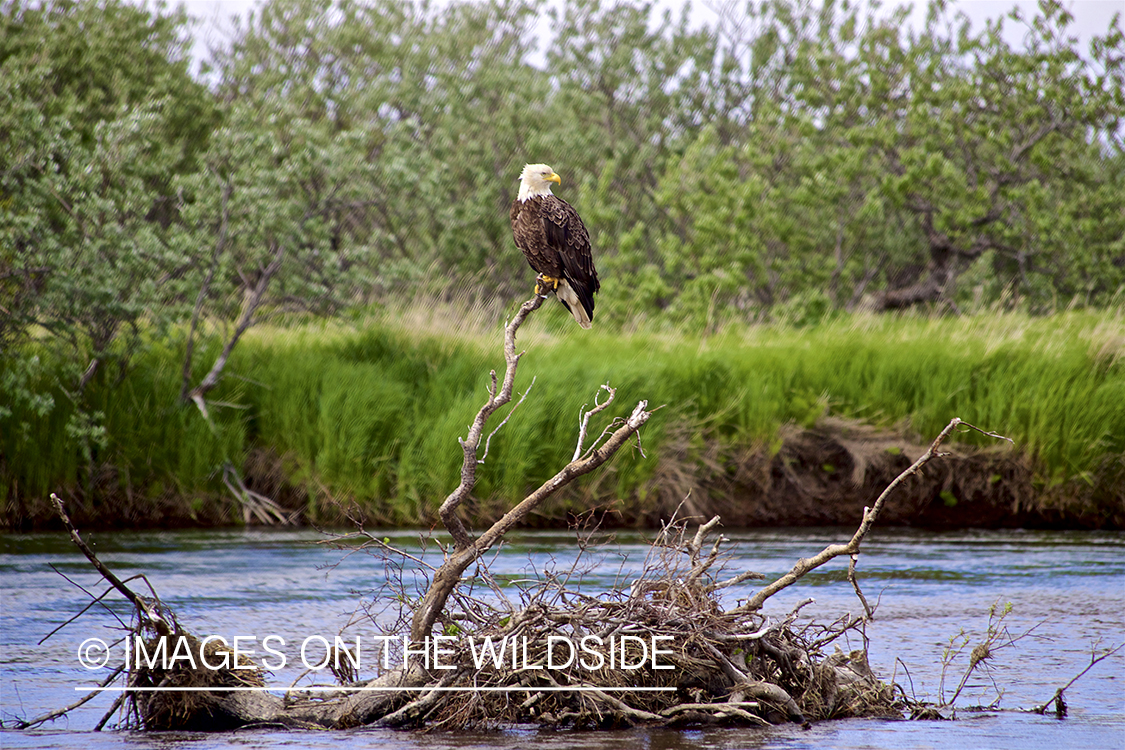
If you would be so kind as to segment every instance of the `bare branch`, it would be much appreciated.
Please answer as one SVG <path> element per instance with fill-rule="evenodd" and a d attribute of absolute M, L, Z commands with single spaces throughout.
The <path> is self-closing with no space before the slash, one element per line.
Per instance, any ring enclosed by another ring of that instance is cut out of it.
<path fill-rule="evenodd" d="M 915 474 L 927 463 L 940 454 L 938 449 L 947 437 L 958 427 L 970 428 L 987 435 L 993 435 L 962 421 L 958 418 L 954 418 L 935 439 L 923 455 L 893 480 L 879 496 L 871 508 L 864 507 L 861 524 L 851 539 L 845 544 L 832 544 L 811 558 L 798 560 L 790 572 L 758 591 L 744 604 L 733 609 L 732 612 L 754 611 L 759 609 L 769 597 L 795 583 L 808 573 L 836 557 L 843 555 L 854 555 L 859 553 L 861 544 L 877 518 L 886 499 L 894 489 L 909 477 Z"/>
<path fill-rule="evenodd" d="M 851 557 L 847 576 L 863 606 L 866 614 L 866 619 L 873 620 L 874 611 L 863 594 L 859 586 L 856 576 L 856 567 L 858 560 L 858 554 L 852 554 Z"/>
<path fill-rule="evenodd" d="M 156 630 L 160 635 L 170 635 L 172 630 L 168 623 L 156 612 L 144 598 L 134 592 L 98 559 L 91 549 L 81 537 L 66 512 L 63 503 L 56 493 L 50 493 L 57 512 L 68 531 L 74 544 L 79 548 L 95 568 L 109 583 L 126 597 L 136 607 L 138 614 L 145 623 Z"/>
<path fill-rule="evenodd" d="M 592 416 L 602 411 L 612 403 L 616 395 L 616 389 L 611 387 L 607 384 L 602 385 L 599 390 L 603 389 L 607 391 L 609 395 L 606 401 L 599 404 L 597 399 L 598 393 L 595 394 L 595 407 L 592 409 L 583 413 L 580 418 L 578 439 L 576 447 L 572 457 L 572 461 L 576 461 L 583 454 L 583 444 L 586 437 L 589 421 Z"/>
<path fill-rule="evenodd" d="M 460 442 L 464 455 L 459 486 L 443 501 L 439 511 L 442 522 L 453 538 L 456 550 L 467 549 L 472 543 L 472 537 L 457 514 L 457 508 L 472 491 L 476 480 L 477 454 L 485 424 L 492 414 L 510 401 L 517 367 L 522 353 L 517 354 L 515 346 L 516 333 L 528 316 L 542 305 L 544 298 L 537 295 L 524 303 L 510 323 L 506 326 L 504 347 L 506 368 L 502 384 L 497 393 L 494 371 L 492 387 L 489 391 L 489 398 L 479 411 L 470 426 L 467 437 Z"/>
<path fill-rule="evenodd" d="M 208 373 L 195 388 L 190 391 L 188 397 L 197 404 L 204 416 L 208 417 L 204 399 L 205 395 L 218 385 L 227 362 L 234 348 L 246 330 L 255 323 L 254 315 L 262 303 L 270 282 L 281 268 L 285 254 L 285 244 L 278 242 L 271 262 L 261 271 L 257 281 L 249 297 L 244 303 L 242 313 L 230 338 Z"/>
<path fill-rule="evenodd" d="M 15 721 L 16 728 L 22 730 L 32 728 L 60 717 L 81 706 L 102 693 L 102 690 L 94 690 L 65 708 L 55 710 L 31 720 L 24 721 L 20 720 Z M 117 678 L 125 669 L 124 663 L 116 668 L 98 686 L 104 688 Z"/>
<path fill-rule="evenodd" d="M 508 421 L 514 413 L 524 401 L 536 382 L 536 375 L 519 400 L 500 423 L 489 435 L 485 442 L 485 448 L 483 453 L 478 460 L 478 464 L 483 464 L 489 452 L 491 439 Z M 495 394 L 495 382 L 494 382 L 489 394 Z"/>
<path fill-rule="evenodd" d="M 761 580 L 765 578 L 764 574 L 753 571 L 745 571 L 725 580 L 717 583 L 710 587 L 712 591 L 718 591 L 738 584 L 748 580 Z"/>
<path fill-rule="evenodd" d="M 635 434 L 651 415 L 647 408 L 647 401 L 640 401 L 624 424 L 613 433 L 605 443 L 585 457 L 571 462 L 507 513 L 476 539 L 470 540 L 466 530 L 463 537 L 468 540 L 468 547 L 457 547 L 436 573 L 430 586 L 414 614 L 412 621 L 411 638 L 418 642 L 427 636 L 453 590 L 459 582 L 462 574 L 470 564 L 501 540 L 504 534 L 524 520 L 529 514 L 557 491 L 577 477 L 592 471 L 607 461 Z M 469 466 L 470 453 L 466 446 L 466 463 L 463 469 L 462 487 L 466 496 L 473 486 L 465 486 L 465 467 Z M 524 304 L 525 309 L 539 297 Z M 509 384 L 506 388 L 510 398 L 511 388 Z M 471 468 L 475 469 L 475 452 Z"/>
<path fill-rule="evenodd" d="M 1056 690 L 1051 699 L 1045 703 L 1031 709 L 1033 713 L 1044 714 L 1050 704 L 1054 704 L 1056 714 L 1061 717 L 1066 715 L 1067 710 L 1063 695 L 1065 691 L 1094 667 L 1098 663 L 1125 648 L 1125 644 L 1120 644 L 1105 651 L 1099 655 L 1091 647 L 1091 659 L 1089 664 L 1079 673 L 1064 685 Z"/>
<path fill-rule="evenodd" d="M 222 480 L 237 502 L 242 506 L 244 522 L 249 524 L 252 516 L 267 525 L 275 522 L 282 525 L 286 525 L 292 522 L 293 516 L 286 514 L 285 510 L 271 498 L 253 491 L 246 487 L 239 473 L 231 463 L 224 466 Z"/>
<path fill-rule="evenodd" d="M 720 516 L 716 515 L 706 523 L 700 525 L 693 539 L 688 545 L 688 550 L 690 558 L 693 564 L 698 564 L 702 544 L 705 537 L 720 521 Z"/>

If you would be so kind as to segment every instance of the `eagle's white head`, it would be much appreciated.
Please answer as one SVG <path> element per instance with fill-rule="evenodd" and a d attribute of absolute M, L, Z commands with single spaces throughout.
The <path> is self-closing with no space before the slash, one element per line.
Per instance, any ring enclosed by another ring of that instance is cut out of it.
<path fill-rule="evenodd" d="M 551 195 L 550 183 L 561 184 L 561 179 L 550 166 L 543 164 L 526 164 L 523 169 L 520 176 L 520 186 L 517 200 L 525 201 L 532 197 Z"/>

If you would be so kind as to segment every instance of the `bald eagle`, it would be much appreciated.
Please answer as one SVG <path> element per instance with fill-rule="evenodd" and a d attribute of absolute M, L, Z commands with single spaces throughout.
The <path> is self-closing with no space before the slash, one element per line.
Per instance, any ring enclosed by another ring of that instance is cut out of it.
<path fill-rule="evenodd" d="M 594 295 L 600 287 L 592 256 L 589 235 L 576 210 L 566 202 L 551 193 L 550 183 L 561 184 L 561 178 L 549 166 L 542 164 L 527 164 L 522 170 L 518 195 L 511 205 L 510 216 L 514 239 L 531 267 L 541 275 L 541 281 L 548 285 L 545 291 L 537 282 L 536 293 L 552 290 L 583 329 L 590 329 L 593 317 Z"/>

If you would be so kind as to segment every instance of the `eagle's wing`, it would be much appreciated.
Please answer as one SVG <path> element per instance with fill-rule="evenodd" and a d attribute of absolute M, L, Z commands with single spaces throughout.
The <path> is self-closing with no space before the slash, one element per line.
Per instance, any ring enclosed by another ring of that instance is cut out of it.
<path fill-rule="evenodd" d="M 593 311 L 593 294 L 601 288 L 593 260 L 591 245 L 588 232 L 576 210 L 565 201 L 554 196 L 548 196 L 543 203 L 541 214 L 548 245 L 558 252 L 564 271 L 564 276 L 576 291 L 588 313 Z"/>

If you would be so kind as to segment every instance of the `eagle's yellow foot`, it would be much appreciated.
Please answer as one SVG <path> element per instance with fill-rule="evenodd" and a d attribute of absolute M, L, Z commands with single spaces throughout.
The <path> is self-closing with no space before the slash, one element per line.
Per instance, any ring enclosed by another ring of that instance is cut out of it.
<path fill-rule="evenodd" d="M 561 279 L 540 274 L 537 278 L 535 289 L 535 295 L 545 296 L 546 290 L 557 291 Z"/>

